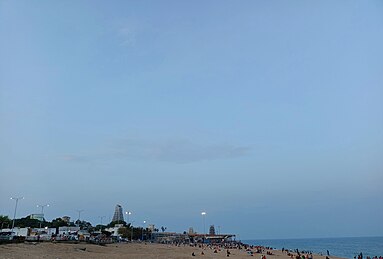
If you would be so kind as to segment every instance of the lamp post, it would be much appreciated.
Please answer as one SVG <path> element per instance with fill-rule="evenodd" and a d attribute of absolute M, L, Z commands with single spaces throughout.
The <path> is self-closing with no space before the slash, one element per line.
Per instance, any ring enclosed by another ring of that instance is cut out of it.
<path fill-rule="evenodd" d="M 206 234 L 205 229 L 205 222 L 206 212 L 202 211 L 204 212 L 201 212 L 201 213 L 203 220 L 203 230 L 204 236 Z"/>
<path fill-rule="evenodd" d="M 41 213 L 43 218 L 42 219 L 40 222 L 40 228 L 41 230 L 41 225 L 44 218 L 44 207 L 48 207 L 51 205 L 48 204 L 44 204 L 46 205 L 37 205 L 37 207 L 41 207 Z"/>
<path fill-rule="evenodd" d="M 78 214 L 78 226 L 80 226 L 80 220 L 81 212 L 85 211 L 83 210 L 77 210 Z"/>
<path fill-rule="evenodd" d="M 132 213 L 133 212 L 127 211 L 124 213 L 127 215 L 127 219 L 128 219 L 127 223 L 130 223 L 130 219 L 129 218 Z"/>
<path fill-rule="evenodd" d="M 107 217 L 105 216 L 99 216 L 100 220 L 100 230 L 102 230 L 102 224 L 103 218 Z"/>
<path fill-rule="evenodd" d="M 18 203 L 19 200 L 24 199 L 24 197 L 11 197 L 10 199 L 14 200 L 16 201 L 15 206 L 14 215 L 12 225 L 12 232 L 13 232 L 15 220 L 16 214 Z"/>
<path fill-rule="evenodd" d="M 133 240 L 133 232 L 134 230 L 133 225 L 134 221 L 132 221 L 131 224 L 132 229 L 131 232 L 131 243 Z"/>
<path fill-rule="evenodd" d="M 143 223 L 142 234 L 141 239 L 143 242 L 143 235 L 144 229 L 146 222 L 144 219 Z"/>
<path fill-rule="evenodd" d="M 125 213 L 127 216 L 127 220 L 128 218 L 127 222 L 129 225 L 130 221 L 130 215 L 133 213 L 129 211 L 126 211 Z M 133 229 L 131 225 L 129 226 L 132 228 L 131 233 L 131 242 L 132 240 Z"/>

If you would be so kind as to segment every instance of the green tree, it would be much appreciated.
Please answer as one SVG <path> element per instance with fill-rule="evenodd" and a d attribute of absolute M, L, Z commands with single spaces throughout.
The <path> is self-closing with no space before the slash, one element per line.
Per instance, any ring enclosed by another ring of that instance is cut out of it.
<path fill-rule="evenodd" d="M 130 229 L 129 229 L 126 227 L 122 227 L 118 229 L 118 234 L 122 235 L 121 236 L 121 237 L 126 238 L 130 237 Z"/>
<path fill-rule="evenodd" d="M 93 229 L 93 227 L 90 222 L 77 220 L 75 223 L 75 224 L 79 226 L 81 230 L 85 230 L 92 231 Z"/>
<path fill-rule="evenodd" d="M 49 225 L 49 227 L 57 228 L 65 226 L 68 226 L 68 223 L 63 220 L 61 219 L 63 218 L 57 218 L 53 220 L 52 221 Z"/>
<path fill-rule="evenodd" d="M 122 224 L 124 227 L 128 225 L 127 224 L 125 221 L 114 221 L 110 222 L 107 226 L 108 227 L 113 227 L 117 224 Z"/>
<path fill-rule="evenodd" d="M 6 226 L 9 228 L 9 227 L 11 224 L 11 219 L 9 219 L 9 217 L 4 215 L 0 215 L 0 219 L 1 229 Z"/>
<path fill-rule="evenodd" d="M 42 223 L 41 225 L 42 227 L 46 226 L 47 223 L 45 221 L 41 222 L 40 221 L 36 219 L 32 219 L 28 216 L 23 218 L 17 219 L 15 219 L 15 227 L 25 228 L 24 227 L 38 228 L 40 227 L 40 223 Z"/>
<path fill-rule="evenodd" d="M 103 225 L 99 224 L 95 226 L 95 229 L 98 230 L 104 230 L 106 227 L 106 225 Z"/>

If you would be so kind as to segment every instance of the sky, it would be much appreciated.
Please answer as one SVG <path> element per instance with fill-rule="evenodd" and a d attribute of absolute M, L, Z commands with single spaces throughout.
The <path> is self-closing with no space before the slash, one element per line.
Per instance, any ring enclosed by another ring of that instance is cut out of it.
<path fill-rule="evenodd" d="M 212 225 L 222 233 L 233 233 L 240 239 L 370 236 L 383 236 L 383 28 L 383 2 L 379 0 L 361 1 L 275 1 L 201 1 L 113 1 L 57 0 L 22 1 L 0 0 L 0 214 L 13 217 L 16 202 L 9 197 L 25 197 L 18 203 L 17 218 L 41 211 L 36 205 L 51 204 L 43 210 L 48 221 L 66 215 L 76 220 L 78 216 L 77 210 L 82 210 L 81 218 L 97 225 L 103 215 L 104 223 L 112 218 L 116 203 L 132 213 L 130 220 L 137 226 L 142 226 L 144 221 L 157 227 L 166 226 L 168 231 L 188 231 L 189 227 L 200 233 Z"/>

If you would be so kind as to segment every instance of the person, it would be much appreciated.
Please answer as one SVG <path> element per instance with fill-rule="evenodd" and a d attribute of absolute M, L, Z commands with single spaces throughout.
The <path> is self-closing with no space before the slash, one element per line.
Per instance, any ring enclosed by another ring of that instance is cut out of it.
<path fill-rule="evenodd" d="M 327 256 L 330 256 L 329 250 L 327 250 Z"/>

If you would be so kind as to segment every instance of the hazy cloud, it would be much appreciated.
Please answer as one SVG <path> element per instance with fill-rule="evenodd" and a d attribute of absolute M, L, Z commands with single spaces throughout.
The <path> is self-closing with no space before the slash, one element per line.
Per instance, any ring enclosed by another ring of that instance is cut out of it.
<path fill-rule="evenodd" d="M 99 160 L 122 159 L 157 161 L 162 161 L 178 163 L 189 163 L 201 161 L 230 159 L 240 157 L 247 155 L 251 151 L 250 147 L 242 146 L 237 146 L 225 144 L 205 145 L 199 145 L 188 141 L 180 140 L 175 140 L 159 142 L 134 139 L 122 139 L 113 143 L 110 149 L 102 154 L 76 155 L 71 154 L 62 156 L 59 158 L 66 161 L 83 162 Z"/>
<path fill-rule="evenodd" d="M 117 154 L 122 157 L 129 158 L 134 158 L 183 163 L 187 163 L 208 160 L 229 159 L 239 157 L 246 155 L 250 152 L 250 147 L 242 146 L 236 146 L 224 144 L 206 145 L 199 145 L 188 141 L 180 140 L 177 141 L 153 142 L 143 140 L 131 139 L 123 139 L 116 146 Z"/>
<path fill-rule="evenodd" d="M 84 155 L 82 156 L 78 155 L 66 154 L 68 155 L 64 155 L 59 157 L 61 160 L 68 161 L 85 162 L 90 160 L 91 159 L 90 156 L 86 156 Z"/>
<path fill-rule="evenodd" d="M 130 27 L 122 27 L 124 28 L 120 28 L 118 32 L 118 35 L 121 40 L 121 45 L 124 46 L 135 46 L 136 42 L 136 34 L 135 29 L 134 29 Z"/>

